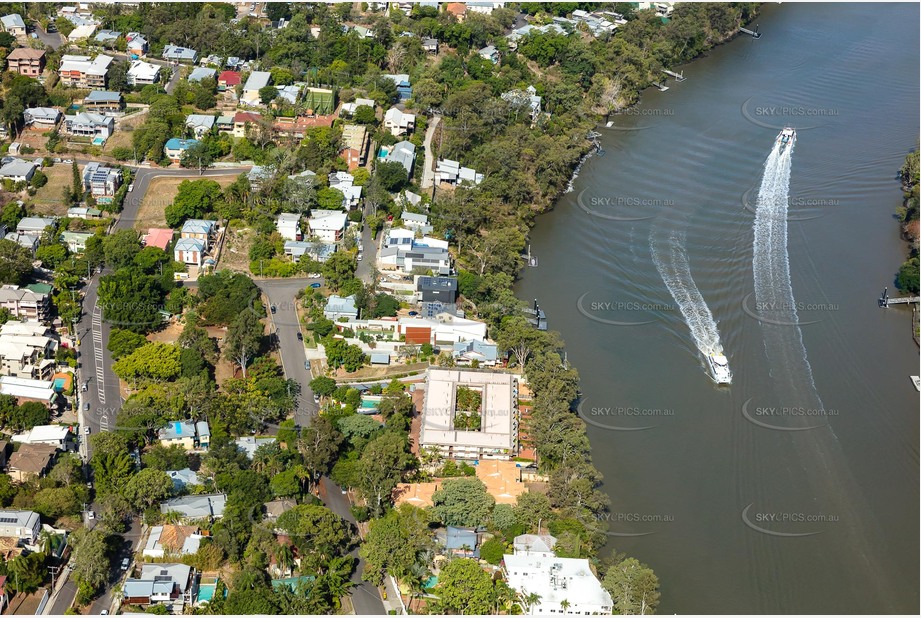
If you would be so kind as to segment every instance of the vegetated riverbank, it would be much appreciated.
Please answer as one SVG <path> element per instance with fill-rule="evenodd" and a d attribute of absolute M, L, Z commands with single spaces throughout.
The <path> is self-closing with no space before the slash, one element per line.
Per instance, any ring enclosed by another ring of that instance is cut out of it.
<path fill-rule="evenodd" d="M 521 269 L 520 257 L 537 214 L 550 210 L 564 192 L 592 147 L 585 137 L 603 115 L 625 110 L 639 101 L 640 91 L 659 78 L 662 69 L 680 65 L 737 36 L 740 28 L 757 14 L 757 5 L 720 5 L 710 14 L 703 5 L 681 5 L 667 24 L 652 12 L 642 12 L 608 41 L 586 44 L 581 38 L 550 35 L 531 35 L 517 51 L 529 61 L 524 67 L 515 56 L 503 58 L 503 68 L 552 79 L 580 53 L 593 54 L 594 68 L 583 75 L 581 104 L 577 113 L 556 113 L 548 119 L 543 132 L 519 131 L 493 123 L 487 136 L 478 133 L 488 128 L 457 112 L 443 123 L 437 142 L 443 142 L 441 156 L 455 156 L 488 175 L 481 188 L 443 197 L 433 206 L 436 223 L 458 241 L 459 286 L 463 296 L 475 302 L 479 316 L 490 323 L 491 332 L 504 350 L 511 350 L 515 361 L 524 367 L 535 396 L 527 431 L 541 471 L 549 476 L 549 499 L 564 517 L 550 524 L 550 531 L 563 537 L 566 547 L 576 550 L 565 555 L 592 557 L 605 544 L 607 497 L 600 489 L 602 477 L 592 463 L 585 423 L 573 411 L 579 397 L 579 373 L 562 360 L 563 340 L 556 335 L 533 330 L 516 312 L 521 303 L 513 297 L 512 286 Z M 619 554 L 603 561 L 594 560 L 606 588 L 613 594 L 616 613 L 653 613 L 659 600 L 658 580 L 650 567 Z M 537 91 L 551 101 L 565 95 L 556 86 Z M 473 197 L 480 198 L 479 208 L 471 209 Z M 551 162 L 529 155 L 538 151 Z M 451 99 L 445 107 L 452 109 L 459 102 Z M 623 61 L 624 54 L 632 58 L 632 64 Z"/>
<path fill-rule="evenodd" d="M 908 294 L 917 295 L 919 291 L 919 171 L 919 149 L 908 154 L 900 171 L 899 176 L 904 192 L 903 204 L 897 211 L 902 238 L 909 242 L 909 257 L 901 266 L 896 277 L 896 283 L 899 289 Z M 919 310 L 912 304 L 912 331 L 915 342 L 919 344 Z"/>

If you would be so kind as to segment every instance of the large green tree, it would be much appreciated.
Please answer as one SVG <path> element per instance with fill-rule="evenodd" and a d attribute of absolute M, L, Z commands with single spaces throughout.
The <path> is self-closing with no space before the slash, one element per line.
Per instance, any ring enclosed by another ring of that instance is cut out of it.
<path fill-rule="evenodd" d="M 476 478 L 445 479 L 441 489 L 434 493 L 432 497 L 434 514 L 443 524 L 451 526 L 478 527 L 486 524 L 489 520 L 496 500 L 489 494 L 483 482 Z"/>
<path fill-rule="evenodd" d="M 654 614 L 659 602 L 659 581 L 652 569 L 633 558 L 624 558 L 608 569 L 602 581 L 602 586 L 610 593 L 614 603 L 614 613 L 624 615 L 649 615 Z"/>
<path fill-rule="evenodd" d="M 434 591 L 437 597 L 435 607 L 439 613 L 481 615 L 495 613 L 496 591 L 493 580 L 479 565 L 474 559 L 456 559 L 448 563 L 439 574 L 439 582 Z"/>

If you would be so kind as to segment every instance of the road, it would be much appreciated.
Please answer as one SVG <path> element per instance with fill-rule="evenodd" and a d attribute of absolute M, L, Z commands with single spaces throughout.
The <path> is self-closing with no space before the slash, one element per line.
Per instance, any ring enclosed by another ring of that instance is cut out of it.
<path fill-rule="evenodd" d="M 364 563 L 356 548 L 351 554 L 356 558 L 356 568 L 351 578 L 355 584 L 350 595 L 356 615 L 386 615 L 387 613 L 377 587 L 361 579 L 364 568 Z M 343 494 L 341 488 L 334 483 L 327 477 L 322 477 L 320 481 L 320 495 L 329 509 L 356 527 L 357 523 L 350 510 L 350 503 L 347 496 Z"/>
<path fill-rule="evenodd" d="M 423 144 L 424 152 L 424 163 L 423 174 L 420 187 L 423 189 L 433 186 L 435 173 L 435 158 L 431 143 L 436 128 L 441 120 L 441 116 L 436 116 L 432 118 L 431 122 L 428 126 Z"/>
<path fill-rule="evenodd" d="M 128 530 L 121 537 L 123 541 L 111 558 L 111 567 L 107 584 L 104 591 L 92 604 L 88 613 L 92 615 L 100 615 L 104 609 L 110 611 L 113 601 L 113 586 L 126 576 L 127 571 L 121 568 L 122 561 L 127 558 L 133 562 L 133 556 L 142 535 L 142 527 L 139 519 L 135 518 L 129 524 Z"/>
<path fill-rule="evenodd" d="M 365 283 L 371 283 L 374 276 L 374 266 L 376 262 L 377 248 L 377 243 L 372 237 L 370 226 L 363 225 L 361 234 L 362 260 L 358 262 L 355 277 Z M 365 217 L 367 217 L 368 213 L 366 208 Z"/>
<path fill-rule="evenodd" d="M 294 379 L 300 386 L 300 394 L 297 399 L 297 406 L 294 417 L 296 425 L 303 427 L 307 426 L 311 418 L 318 412 L 319 406 L 314 402 L 313 393 L 309 386 L 311 376 L 305 365 L 306 360 L 303 342 L 297 339 L 297 334 L 301 331 L 295 307 L 297 293 L 312 283 L 323 281 L 319 279 L 274 279 L 254 281 L 267 297 L 269 304 L 276 306 L 276 314 L 269 313 L 270 322 L 278 336 L 279 351 L 285 376 L 289 379 Z"/>
<path fill-rule="evenodd" d="M 50 47 L 54 50 L 57 50 L 63 42 L 59 32 L 52 33 L 46 32 L 36 21 L 34 25 L 35 29 L 34 31 L 38 36 L 39 40 L 41 40 L 43 44 Z"/>

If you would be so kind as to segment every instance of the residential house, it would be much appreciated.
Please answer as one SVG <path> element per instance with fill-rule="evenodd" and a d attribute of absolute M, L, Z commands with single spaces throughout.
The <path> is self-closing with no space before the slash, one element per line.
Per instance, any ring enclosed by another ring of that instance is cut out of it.
<path fill-rule="evenodd" d="M 9 449 L 9 443 L 5 440 L 0 440 L 0 468 L 6 468 L 7 462 L 7 457 Z"/>
<path fill-rule="evenodd" d="M 233 118 L 233 136 L 237 138 L 247 137 L 250 127 L 257 125 L 262 119 L 261 114 L 250 112 L 236 112 Z"/>
<path fill-rule="evenodd" d="M 208 248 L 217 230 L 217 222 L 212 220 L 189 219 L 185 221 L 180 233 L 180 238 L 193 238 L 201 240 L 205 243 L 205 248 Z"/>
<path fill-rule="evenodd" d="M 359 205 L 362 193 L 362 187 L 354 184 L 354 176 L 347 172 L 339 171 L 330 173 L 328 179 L 330 188 L 336 189 L 343 193 L 343 197 L 342 206 L 346 211 L 350 211 Z"/>
<path fill-rule="evenodd" d="M 238 71 L 226 70 L 220 73 L 217 80 L 217 86 L 219 91 L 223 91 L 229 89 L 233 89 L 241 83 L 241 75 Z"/>
<path fill-rule="evenodd" d="M 538 534 L 523 534 L 515 537 L 513 541 L 513 551 L 515 555 L 532 556 L 546 558 L 556 558 L 554 548 L 557 542 L 556 538 L 548 534 L 536 535 Z"/>
<path fill-rule="evenodd" d="M 551 614 L 572 615 L 610 615 L 613 611 L 612 596 L 604 588 L 594 573 L 588 560 L 584 559 L 536 556 L 528 553 L 516 554 L 505 554 L 503 560 L 503 571 L 507 584 L 517 592 L 523 601 L 526 613 L 530 615 L 547 615 Z"/>
<path fill-rule="evenodd" d="M 51 316 L 51 299 L 50 295 L 51 287 L 47 285 L 34 284 L 24 287 L 20 287 L 13 285 L 6 285 L 0 286 L 0 307 L 8 309 L 12 316 L 17 318 L 43 322 L 50 320 Z"/>
<path fill-rule="evenodd" d="M 327 242 L 337 242 L 341 240 L 345 231 L 347 224 L 347 216 L 344 211 L 332 210 L 324 210 L 314 209 L 311 214 L 312 215 L 308 220 L 308 227 L 310 236 L 316 236 L 319 240 Z"/>
<path fill-rule="evenodd" d="M 436 532 L 436 539 L 445 549 L 448 553 L 455 556 L 479 559 L 480 555 L 479 551 L 480 539 L 479 535 L 475 529 L 467 527 L 448 526 Z"/>
<path fill-rule="evenodd" d="M 86 248 L 86 242 L 95 235 L 90 232 L 64 231 L 61 235 L 61 240 L 68 248 L 71 253 L 83 253 Z"/>
<path fill-rule="evenodd" d="M 67 40 L 72 43 L 87 39 L 92 36 L 97 29 L 98 25 L 94 23 L 84 23 L 76 26 L 67 36 Z"/>
<path fill-rule="evenodd" d="M 193 594 L 194 582 L 192 576 L 192 567 L 184 564 L 172 563 L 143 564 L 140 578 L 127 578 L 122 587 L 122 595 L 125 603 L 138 606 L 167 605 L 178 609 L 193 604 Z"/>
<path fill-rule="evenodd" d="M 393 136 L 398 136 L 405 135 L 413 131 L 415 127 L 415 115 L 406 113 L 395 107 L 391 107 L 384 115 L 384 127 L 389 130 Z"/>
<path fill-rule="evenodd" d="M 172 421 L 162 428 L 158 430 L 158 440 L 166 447 L 176 445 L 186 450 L 192 450 L 200 448 L 207 448 L 210 442 L 210 429 L 208 429 L 206 424 L 181 421 Z M 207 433 L 202 441 L 202 429 L 207 429 Z"/>
<path fill-rule="evenodd" d="M 37 513 L 33 511 L 10 509 L 0 509 L 0 537 L 17 539 L 25 545 L 35 545 L 42 530 L 40 517 Z"/>
<path fill-rule="evenodd" d="M 16 37 L 26 35 L 26 26 L 22 17 L 18 14 L 14 13 L 0 17 L 0 23 L 2 26 L 4 31 Z"/>
<path fill-rule="evenodd" d="M 278 95 L 276 96 L 293 105 L 297 104 L 303 85 L 293 84 L 286 85 L 277 87 Z"/>
<path fill-rule="evenodd" d="M 334 294 L 328 298 L 327 303 L 324 309 L 324 315 L 327 319 L 335 321 L 343 317 L 357 320 L 359 311 L 355 303 L 355 296 L 351 295 L 344 298 Z"/>
<path fill-rule="evenodd" d="M 70 207 L 67 211 L 66 215 L 68 218 L 99 219 L 102 215 L 102 211 L 99 209 L 91 207 Z"/>
<path fill-rule="evenodd" d="M 121 112 L 125 106 L 124 100 L 121 93 L 113 91 L 96 90 L 89 93 L 83 100 L 83 105 L 84 111 L 100 114 L 116 114 Z"/>
<path fill-rule="evenodd" d="M 114 132 L 115 122 L 113 117 L 92 113 L 81 112 L 74 116 L 65 116 L 64 127 L 65 133 L 72 136 L 89 138 L 93 139 L 97 138 L 108 139 Z"/>
<path fill-rule="evenodd" d="M 234 115 L 219 115 L 216 121 L 216 125 L 219 132 L 232 133 L 234 129 Z"/>
<path fill-rule="evenodd" d="M 411 248 L 415 240 L 416 232 L 412 229 L 392 227 L 386 234 L 382 244 L 384 248 L 398 247 Z"/>
<path fill-rule="evenodd" d="M 56 223 L 56 219 L 49 217 L 29 216 L 31 217 L 25 217 L 18 222 L 16 230 L 20 233 L 34 233 L 41 234 L 42 232 Z"/>
<path fill-rule="evenodd" d="M 305 254 L 311 259 L 320 263 L 324 263 L 337 250 L 337 246 L 331 243 L 327 243 L 303 241 L 297 241 L 287 240 L 284 245 L 284 254 L 291 257 L 293 262 L 298 263 Z"/>
<path fill-rule="evenodd" d="M 442 159 L 437 162 L 435 173 L 435 180 L 436 184 L 445 183 L 453 185 L 474 184 L 480 184 L 484 178 L 484 174 L 478 173 L 473 169 L 461 166 L 457 161 Z"/>
<path fill-rule="evenodd" d="M 339 153 L 346 161 L 349 171 L 353 170 L 367 162 L 367 155 L 370 142 L 370 136 L 365 126 L 361 125 L 345 124 L 342 128 L 342 136 L 340 142 L 343 146 Z"/>
<path fill-rule="evenodd" d="M 395 162 L 400 164 L 405 170 L 408 178 L 412 178 L 412 170 L 415 158 L 415 145 L 408 141 L 404 140 L 392 146 L 389 151 L 383 159 L 386 162 Z"/>
<path fill-rule="evenodd" d="M 168 249 L 174 235 L 174 230 L 167 228 L 150 228 L 147 234 L 142 237 L 142 243 L 146 246 L 150 246 L 157 247 L 164 251 Z"/>
<path fill-rule="evenodd" d="M 97 43 L 104 46 L 113 47 L 122 33 L 121 32 L 104 29 L 98 32 L 92 40 Z"/>
<path fill-rule="evenodd" d="M 420 233 L 425 234 L 432 232 L 433 228 L 432 226 L 428 224 L 428 216 L 429 215 L 411 212 L 404 210 L 401 214 L 401 223 L 405 227 Z"/>
<path fill-rule="evenodd" d="M 60 450 L 69 450 L 73 445 L 73 434 L 68 425 L 38 425 L 20 434 L 13 435 L 11 439 L 13 443 L 18 443 L 26 445 L 45 445 L 52 446 Z"/>
<path fill-rule="evenodd" d="M 524 90 L 513 90 L 501 94 L 501 98 L 507 102 L 514 108 L 527 110 L 531 118 L 532 122 L 537 120 L 541 112 L 542 102 L 542 98 L 537 95 L 537 90 L 533 85 Z"/>
<path fill-rule="evenodd" d="M 204 536 L 200 534 L 200 528 L 196 526 L 178 525 L 162 525 L 151 527 L 145 547 L 142 553 L 142 557 L 157 558 L 162 558 L 170 556 L 195 555 Z"/>
<path fill-rule="evenodd" d="M 274 174 L 274 168 L 270 166 L 253 165 L 247 175 L 250 186 L 253 190 L 257 190 L 262 187 L 262 183 L 272 178 Z"/>
<path fill-rule="evenodd" d="M 408 274 L 431 271 L 437 274 L 450 274 L 452 261 L 447 247 L 425 245 L 414 241 L 411 246 L 393 246 L 382 249 L 379 254 L 379 265 L 381 270 L 398 270 Z"/>
<path fill-rule="evenodd" d="M 126 50 L 128 54 L 132 54 L 136 56 L 144 56 L 148 51 L 148 41 L 140 34 L 135 32 L 131 32 L 126 35 Z"/>
<path fill-rule="evenodd" d="M 299 214 L 293 213 L 282 213 L 278 215 L 276 224 L 277 230 L 282 237 L 287 240 L 298 241 L 302 240 L 302 233 L 300 227 L 300 223 L 301 219 Z"/>
<path fill-rule="evenodd" d="M 210 519 L 219 518 L 223 516 L 226 503 L 226 494 L 199 494 L 175 498 L 161 503 L 161 514 L 176 513 L 185 520 Z"/>
<path fill-rule="evenodd" d="M 243 91 L 241 97 L 241 103 L 249 105 L 255 105 L 260 104 L 261 100 L 259 93 L 261 89 L 271 84 L 271 74 L 266 71 L 252 71 L 243 87 Z"/>
<path fill-rule="evenodd" d="M 199 266 L 203 264 L 206 247 L 204 241 L 193 238 L 180 238 L 176 243 L 173 250 L 175 261 L 183 264 Z"/>
<path fill-rule="evenodd" d="M 348 117 L 350 118 L 354 115 L 358 108 L 364 106 L 369 107 L 374 111 L 376 108 L 375 100 L 363 98 L 356 98 L 354 101 L 342 104 L 340 107 L 339 113 L 341 117 Z"/>
<path fill-rule="evenodd" d="M 451 2 L 446 5 L 446 12 L 454 16 L 458 21 L 463 22 L 466 15 L 466 3 L 460 2 Z"/>
<path fill-rule="evenodd" d="M 228 57 L 223 67 L 231 71 L 240 72 L 248 63 L 239 57 L 233 56 Z"/>
<path fill-rule="evenodd" d="M 483 48 L 478 51 L 478 55 L 483 58 L 495 64 L 499 62 L 500 58 L 500 54 L 498 50 L 494 46 L 490 45 Z"/>
<path fill-rule="evenodd" d="M 281 515 L 297 506 L 297 502 L 295 500 L 288 498 L 282 498 L 274 500 L 264 503 L 265 511 L 265 520 L 271 522 L 276 522 Z"/>
<path fill-rule="evenodd" d="M 5 162 L 0 168 L 0 179 L 8 179 L 14 182 L 26 182 L 30 181 L 38 165 L 32 161 L 9 157 L 4 157 Z"/>
<path fill-rule="evenodd" d="M 22 444 L 18 450 L 11 455 L 8 465 L 8 474 L 14 482 L 23 483 L 27 482 L 31 479 L 43 477 L 51 467 L 58 450 L 56 446 L 45 444 Z"/>
<path fill-rule="evenodd" d="M 42 335 L 6 332 L 0 339 L 0 375 L 11 377 L 18 377 L 30 379 L 49 380 L 53 376 L 55 364 L 54 357 L 56 347 L 56 341 L 48 336 Z"/>
<path fill-rule="evenodd" d="M 46 59 L 44 50 L 28 48 L 16 48 L 7 56 L 8 70 L 23 75 L 31 77 L 37 77 L 41 75 L 45 65 Z"/>
<path fill-rule="evenodd" d="M 133 60 L 131 63 L 127 73 L 127 83 L 131 86 L 150 85 L 159 82 L 160 65 L 149 63 L 139 60 Z"/>
<path fill-rule="evenodd" d="M 423 49 L 426 53 L 437 54 L 439 50 L 439 41 L 434 38 L 422 38 L 422 45 Z"/>
<path fill-rule="evenodd" d="M 199 140 L 193 139 L 171 138 L 166 143 L 164 147 L 164 153 L 172 162 L 176 164 L 180 163 L 184 153 L 193 146 L 198 144 Z"/>
<path fill-rule="evenodd" d="M 201 481 L 195 471 L 193 471 L 189 468 L 185 468 L 181 470 L 169 470 L 167 473 L 173 483 L 174 491 L 179 493 L 186 489 L 189 485 L 200 485 Z"/>
<path fill-rule="evenodd" d="M 84 188 L 90 191 L 96 201 L 101 204 L 111 203 L 123 180 L 122 172 L 119 169 L 102 165 L 97 162 L 90 162 L 84 167 L 83 178 Z"/>
<path fill-rule="evenodd" d="M 65 86 L 95 89 L 105 89 L 108 69 L 114 58 L 99 53 L 94 59 L 87 56 L 64 54 L 61 59 L 61 63 L 58 72 L 61 82 Z"/>
<path fill-rule="evenodd" d="M 412 89 L 408 74 L 385 74 L 381 76 L 392 80 L 396 86 L 398 98 L 400 102 L 404 102 L 412 98 Z"/>
<path fill-rule="evenodd" d="M 41 239 L 39 235 L 33 234 L 24 234 L 16 232 L 9 232 L 4 237 L 5 240 L 9 240 L 16 243 L 22 247 L 30 250 L 33 256 L 33 258 Z"/>
<path fill-rule="evenodd" d="M 199 82 L 205 79 L 214 79 L 217 73 L 216 69 L 208 67 L 195 67 L 187 77 L 187 81 L 190 83 L 194 83 Z"/>
<path fill-rule="evenodd" d="M 458 282 L 456 278 L 452 277 L 440 277 L 420 276 L 416 278 L 416 289 L 418 301 L 425 302 L 431 302 L 456 303 L 458 296 Z"/>
<path fill-rule="evenodd" d="M 164 47 L 162 58 L 175 63 L 184 63 L 193 64 L 196 62 L 198 55 L 197 51 L 193 49 L 181 47 L 170 44 Z"/>
<path fill-rule="evenodd" d="M 515 455 L 517 443 L 517 422 L 516 418 L 518 379 L 516 375 L 465 370 L 431 368 L 426 372 L 425 393 L 419 439 L 420 448 L 429 448 L 450 459 L 496 459 L 509 460 Z M 455 427 L 458 388 L 476 389 L 481 394 L 480 430 L 472 431 Z"/>
<path fill-rule="evenodd" d="M 35 108 L 28 108 L 24 110 L 23 115 L 26 126 L 44 130 L 52 129 L 59 123 L 62 116 L 61 112 L 54 108 L 44 107 L 39 107 Z"/>
<path fill-rule="evenodd" d="M 274 444 L 277 438 L 268 437 L 244 436 L 234 441 L 234 442 L 238 449 L 246 455 L 248 459 L 252 460 L 259 447 L 269 444 Z"/>
<path fill-rule="evenodd" d="M 205 421 L 198 421 L 196 424 L 196 432 L 197 432 L 199 448 L 207 450 L 210 446 L 210 441 L 211 433 L 209 424 Z"/>
<path fill-rule="evenodd" d="M 498 350 L 496 344 L 488 342 L 475 340 L 458 342 L 453 345 L 452 354 L 456 364 L 460 366 L 469 365 L 476 361 L 479 366 L 493 366 L 497 363 L 498 357 Z"/>
<path fill-rule="evenodd" d="M 192 131 L 196 139 L 201 140 L 204 136 L 204 135 L 210 132 L 214 126 L 216 121 L 215 116 L 203 114 L 191 114 L 186 117 L 185 126 Z"/>
<path fill-rule="evenodd" d="M 492 14 L 493 10 L 498 8 L 502 8 L 505 6 L 505 2 L 477 1 L 466 2 L 466 11 L 486 15 Z"/>

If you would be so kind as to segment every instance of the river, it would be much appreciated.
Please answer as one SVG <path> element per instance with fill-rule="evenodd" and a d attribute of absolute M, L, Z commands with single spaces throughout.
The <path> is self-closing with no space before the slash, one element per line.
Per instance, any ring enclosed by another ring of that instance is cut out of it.
<path fill-rule="evenodd" d="M 919 396 L 908 377 L 918 371 L 918 350 L 911 338 L 907 308 L 878 309 L 876 300 L 906 256 L 893 213 L 902 201 L 896 174 L 907 152 L 919 143 L 918 4 L 766 4 L 758 21 L 763 38 L 740 37 L 682 68 L 687 81 L 669 80 L 666 93 L 650 88 L 632 114 L 616 116 L 612 128 L 599 128 L 606 155 L 589 157 L 570 191 L 536 225 L 529 240 L 539 266 L 526 269 L 515 291 L 521 299 L 538 298 L 552 328 L 563 333 L 569 360 L 581 373 L 583 396 L 580 407 L 610 502 L 608 550 L 615 547 L 652 566 L 662 581 L 660 613 L 918 613 Z M 759 279 L 783 287 L 787 263 L 795 307 L 782 307 L 795 320 L 777 319 L 762 290 L 756 295 L 753 267 L 754 225 L 764 166 L 779 130 L 787 124 L 798 128 L 790 163 L 785 235 L 768 237 L 772 272 L 760 272 Z M 696 340 L 717 335 L 734 376 L 730 387 L 716 387 L 709 378 Z M 688 307 L 694 331 L 680 309 Z"/>

